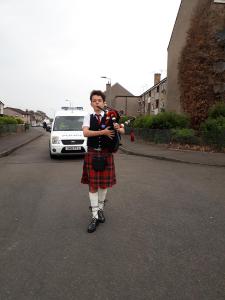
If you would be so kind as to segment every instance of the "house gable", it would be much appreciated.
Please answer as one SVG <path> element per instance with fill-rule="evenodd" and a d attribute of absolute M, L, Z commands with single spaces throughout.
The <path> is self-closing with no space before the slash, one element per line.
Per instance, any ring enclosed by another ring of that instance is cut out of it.
<path fill-rule="evenodd" d="M 133 94 L 126 89 L 121 85 L 119 83 L 115 83 L 111 88 L 112 94 L 114 94 L 116 96 L 120 95 L 121 96 L 133 96 Z"/>

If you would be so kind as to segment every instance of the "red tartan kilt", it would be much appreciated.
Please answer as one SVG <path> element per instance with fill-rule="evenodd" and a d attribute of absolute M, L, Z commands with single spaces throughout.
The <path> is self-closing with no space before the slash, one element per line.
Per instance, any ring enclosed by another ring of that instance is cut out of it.
<path fill-rule="evenodd" d="M 89 150 L 89 152 L 85 154 L 84 162 L 83 167 L 83 172 L 81 180 L 81 183 L 85 184 L 89 184 L 89 186 L 95 189 L 100 188 L 104 189 L 110 187 L 112 187 L 116 183 L 115 168 L 113 154 L 109 152 L 105 151 L 100 151 L 100 152 L 92 150 Z M 98 156 L 98 155 L 106 157 L 107 163 L 106 167 L 104 171 L 95 171 L 93 168 L 92 163 L 92 159 L 94 156 Z"/>

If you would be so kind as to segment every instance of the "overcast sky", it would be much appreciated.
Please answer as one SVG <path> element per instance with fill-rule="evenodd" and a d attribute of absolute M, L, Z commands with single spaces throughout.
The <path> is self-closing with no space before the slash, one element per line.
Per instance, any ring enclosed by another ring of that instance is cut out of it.
<path fill-rule="evenodd" d="M 162 77 L 166 77 L 167 59 L 167 48 L 180 3 L 180 0 L 61 0 L 0 0 L 0 99 L 5 105 L 22 109 L 42 110 L 52 117 L 55 111 L 68 104 L 67 99 L 75 106 L 89 107 L 89 93 L 94 89 L 104 90 L 107 80 L 99 78 L 103 76 L 111 77 L 112 84 L 118 82 L 133 94 L 138 95 L 153 85 L 153 77 L 155 72 L 162 72 Z"/>

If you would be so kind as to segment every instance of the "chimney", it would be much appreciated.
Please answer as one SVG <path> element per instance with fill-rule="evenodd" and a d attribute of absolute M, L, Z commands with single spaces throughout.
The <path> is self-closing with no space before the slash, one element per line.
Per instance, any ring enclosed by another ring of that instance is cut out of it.
<path fill-rule="evenodd" d="M 159 73 L 155 73 L 154 76 L 154 85 L 158 84 L 161 80 L 161 74 Z"/>
<path fill-rule="evenodd" d="M 109 81 L 106 85 L 106 94 L 105 92 L 106 97 L 106 101 L 107 105 L 111 106 L 112 105 L 111 101 L 112 103 L 111 98 L 111 84 Z"/>
<path fill-rule="evenodd" d="M 107 83 L 106 86 L 106 92 L 108 95 L 111 88 L 111 84 L 109 83 Z"/>

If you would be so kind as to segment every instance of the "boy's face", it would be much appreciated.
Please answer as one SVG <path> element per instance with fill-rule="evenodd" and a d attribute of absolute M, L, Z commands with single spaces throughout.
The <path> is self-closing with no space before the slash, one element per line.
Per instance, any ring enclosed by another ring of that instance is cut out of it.
<path fill-rule="evenodd" d="M 91 106 L 92 106 L 95 112 L 97 112 L 102 111 L 97 107 L 104 108 L 104 106 L 105 102 L 103 101 L 102 97 L 97 95 L 93 95 L 92 98 L 91 102 Z"/>

